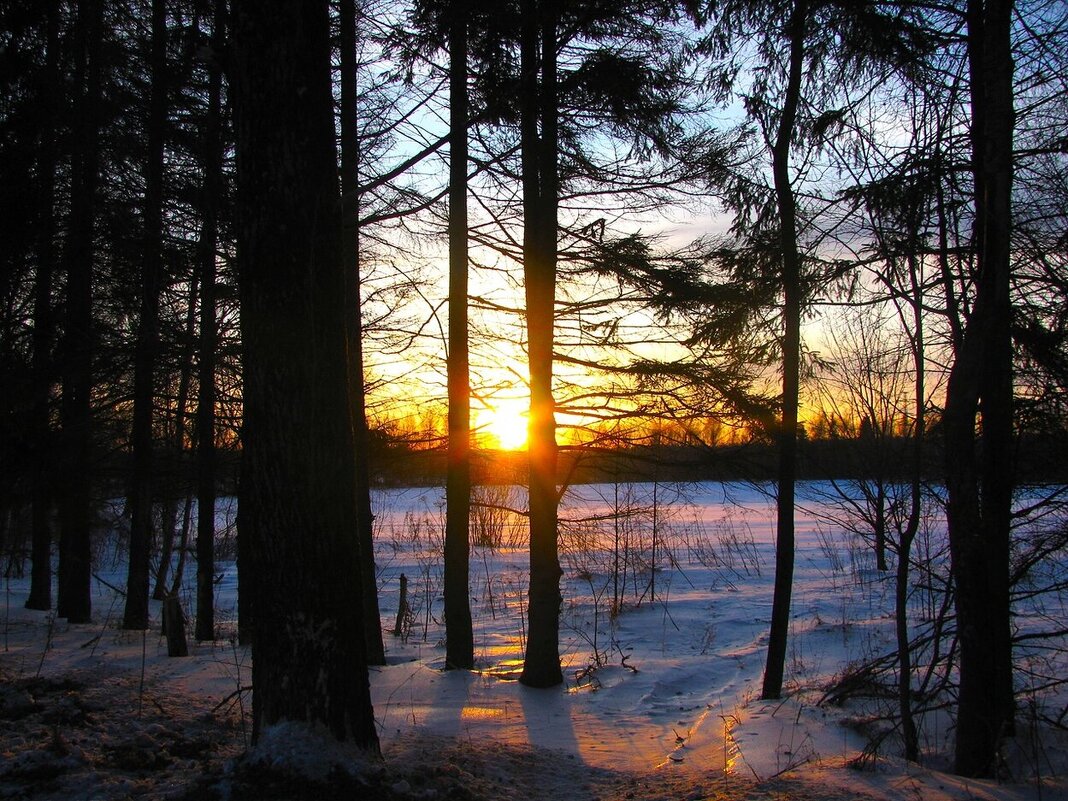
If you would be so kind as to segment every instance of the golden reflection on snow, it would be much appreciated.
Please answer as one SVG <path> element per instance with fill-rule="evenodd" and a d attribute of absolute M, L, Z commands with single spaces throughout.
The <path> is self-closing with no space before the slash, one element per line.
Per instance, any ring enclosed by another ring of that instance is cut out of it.
<path fill-rule="evenodd" d="M 505 712 L 503 708 L 496 707 L 476 706 L 465 706 L 462 710 L 461 715 L 461 719 L 465 721 L 483 721 L 495 718 L 500 718 L 504 716 Z"/>

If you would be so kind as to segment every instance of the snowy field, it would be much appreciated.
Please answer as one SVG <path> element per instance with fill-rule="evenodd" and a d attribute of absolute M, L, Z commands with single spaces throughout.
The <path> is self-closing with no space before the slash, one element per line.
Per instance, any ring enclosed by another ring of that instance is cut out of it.
<path fill-rule="evenodd" d="M 550 798 L 769 798 L 779 791 L 811 798 L 1068 799 L 1068 737 L 1040 719 L 1064 717 L 1065 697 L 1055 688 L 1024 693 L 1018 735 L 1005 754 L 1008 782 L 963 781 L 946 774 L 954 729 L 937 682 L 948 673 L 945 652 L 927 643 L 916 652 L 915 688 L 923 690 L 920 716 L 922 767 L 903 762 L 892 721 L 897 702 L 880 689 L 897 681 L 892 667 L 848 683 L 852 694 L 827 691 L 864 664 L 894 652 L 894 571 L 877 571 L 873 545 L 852 531 L 856 520 L 828 500 L 836 493 L 829 484 L 805 484 L 797 517 L 797 552 L 785 702 L 759 702 L 774 571 L 773 501 L 759 486 L 712 484 L 579 485 L 567 493 L 561 507 L 561 562 L 564 569 L 561 639 L 565 687 L 533 691 L 514 682 L 521 666 L 527 590 L 523 491 L 508 487 L 478 488 L 472 531 L 471 589 L 477 672 L 444 672 L 441 622 L 443 490 L 436 488 L 376 492 L 376 556 L 388 666 L 371 669 L 372 697 L 387 764 L 414 766 L 450 761 L 463 782 Z M 236 603 L 232 501 L 220 502 L 216 642 L 190 645 L 190 659 L 169 659 L 161 636 L 119 631 L 125 572 L 114 537 L 100 539 L 94 583 L 94 624 L 73 627 L 47 613 L 24 611 L 29 579 L 6 579 L 0 693 L 0 798 L 192 797 L 207 761 L 240 754 L 248 738 L 249 653 L 234 642 Z M 909 607 L 914 636 L 923 637 L 940 619 L 947 568 L 943 526 L 933 506 L 916 541 Z M 1022 631 L 1067 627 L 1065 597 L 1040 594 L 1017 618 Z M 1019 656 L 1034 676 L 1068 677 L 1064 652 L 1036 648 Z M 430 778 L 424 789 L 405 779 L 392 788 L 397 797 L 444 797 Z M 183 607 L 193 614 L 193 555 L 184 568 Z M 400 575 L 407 579 L 409 609 L 398 622 Z M 158 753 L 168 790 L 149 775 Z M 118 508 L 104 524 L 122 530 Z M 1064 571 L 1064 552 L 1052 556 L 1057 571 Z"/>

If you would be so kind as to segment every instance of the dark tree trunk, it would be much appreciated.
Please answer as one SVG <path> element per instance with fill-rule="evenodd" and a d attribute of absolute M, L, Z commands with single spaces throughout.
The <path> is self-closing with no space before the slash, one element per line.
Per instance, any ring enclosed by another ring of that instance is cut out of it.
<path fill-rule="evenodd" d="M 999 743 L 1014 731 L 1014 712 L 1009 581 L 1011 504 L 1014 481 L 1011 450 L 1013 394 L 1010 281 L 1010 255 L 1013 125 L 1013 65 L 1010 40 L 1012 0 L 970 0 L 968 7 L 968 39 L 971 85 L 973 163 L 975 188 L 975 236 L 978 270 L 975 299 L 948 382 L 944 422 L 946 440 L 947 514 L 954 579 L 960 659 L 960 670 L 955 771 L 966 776 L 991 776 L 997 773 Z M 977 445 L 976 414 L 982 418 L 981 457 Z"/>
<path fill-rule="evenodd" d="M 357 123 L 357 85 L 358 69 L 356 47 L 357 16 L 355 0 L 342 0 L 340 4 L 341 39 L 340 43 L 341 101 L 341 150 L 343 209 L 343 247 L 346 287 L 349 381 L 356 466 L 357 531 L 363 592 L 362 597 L 368 664 L 383 665 L 385 661 L 373 544 L 373 512 L 370 494 L 369 439 L 367 426 L 363 351 L 362 302 L 359 249 L 359 147 Z"/>
<path fill-rule="evenodd" d="M 91 527 L 92 519 L 91 406 L 93 339 L 92 314 L 92 279 L 94 256 L 94 224 L 99 165 L 99 113 L 101 89 L 102 0 L 79 0 L 75 25 L 75 63 L 71 182 L 69 226 L 64 257 L 67 284 L 63 361 L 63 385 L 61 412 L 64 478 L 60 502 L 60 528 L 57 614 L 74 624 L 91 621 Z"/>
<path fill-rule="evenodd" d="M 202 208 L 203 218 L 201 240 L 198 254 L 201 291 L 197 416 L 198 447 L 197 498 L 197 594 L 195 636 L 196 641 L 214 640 L 214 564 L 216 481 L 215 416 L 216 391 L 215 378 L 218 333 L 216 314 L 216 274 L 218 211 L 222 187 L 221 100 L 222 78 L 220 65 L 214 61 L 211 66 L 204 148 L 205 181 Z M 226 0 L 216 0 L 212 36 L 212 50 L 221 54 L 225 41 Z"/>
<path fill-rule="evenodd" d="M 236 526 L 238 602 L 238 642 L 244 646 L 251 646 L 255 638 L 255 613 L 252 601 L 253 585 L 253 555 L 250 537 L 251 525 L 246 523 L 247 518 L 239 503 L 237 509 Z M 246 495 L 245 487 L 250 485 L 249 466 L 242 445 L 239 469 L 238 500 Z M 242 440 L 245 433 L 242 429 Z"/>
<path fill-rule="evenodd" d="M 31 504 L 32 551 L 31 587 L 25 608 L 48 611 L 52 606 L 51 555 L 52 529 L 49 517 L 53 491 L 52 456 L 51 396 L 53 377 L 52 349 L 55 336 L 52 294 L 55 265 L 55 188 L 57 164 L 56 130 L 59 120 L 57 87 L 60 83 L 59 62 L 59 5 L 53 1 L 47 7 L 46 59 L 45 76 L 41 91 L 46 103 L 45 121 L 42 127 L 38 166 L 40 186 L 38 208 L 37 268 L 34 291 L 33 364 L 33 406 L 34 480 Z"/>
<path fill-rule="evenodd" d="M 521 5 L 521 122 L 524 219 L 524 271 L 530 388 L 529 458 L 530 580 L 526 653 L 520 681 L 527 686 L 548 687 L 562 683 L 559 650 L 559 618 L 561 602 L 557 531 L 558 495 L 556 482 L 557 456 L 553 370 L 554 317 L 557 246 L 557 129 L 556 10 L 554 0 L 525 0 Z"/>
<path fill-rule="evenodd" d="M 880 462 L 877 468 L 878 474 L 875 480 L 876 484 L 874 515 L 875 550 L 878 570 L 884 572 L 888 570 L 888 565 L 886 556 L 887 544 L 887 511 L 886 507 L 887 501 L 887 482 L 884 476 L 880 456 Z M 880 434 L 879 437 L 882 441 L 880 450 L 886 449 L 886 437 Z"/>
<path fill-rule="evenodd" d="M 898 651 L 898 699 L 906 760 L 919 761 L 919 740 L 912 709 L 912 688 L 911 681 L 912 667 L 908 625 L 909 574 L 912 546 L 919 529 L 922 507 L 922 484 L 926 430 L 925 350 L 923 316 L 923 293 L 919 272 L 915 258 L 910 257 L 911 301 L 913 316 L 913 341 L 912 346 L 915 376 L 914 390 L 915 404 L 915 422 L 912 439 L 910 488 L 910 509 L 906 527 L 901 533 L 897 557 L 895 597 L 896 636 Z"/>
<path fill-rule="evenodd" d="M 175 462 L 181 464 L 186 442 L 188 408 L 192 378 L 199 293 L 199 274 L 195 273 L 191 285 L 186 315 L 184 340 L 187 344 L 183 349 L 179 362 L 179 379 L 174 411 L 173 425 L 169 437 Z M 167 584 L 174 548 L 177 515 L 175 498 L 169 497 L 163 500 L 161 514 L 162 541 L 160 559 L 153 596 L 157 600 L 163 600 L 168 593 Z M 185 559 L 185 552 L 179 550 L 179 565 Z M 176 587 L 180 584 L 177 575 L 172 583 Z"/>
<path fill-rule="evenodd" d="M 135 351 L 134 407 L 131 437 L 133 471 L 130 482 L 131 529 L 127 587 L 123 625 L 124 629 L 143 629 L 148 627 L 149 607 L 150 555 L 153 538 L 152 513 L 154 489 L 153 438 L 153 410 L 155 399 L 155 376 L 159 339 L 159 310 L 162 267 L 164 139 L 167 107 L 166 64 L 167 30 L 165 0 L 152 0 L 151 13 L 152 40 L 150 65 L 151 79 L 148 120 L 146 126 L 148 140 L 143 217 L 142 278 L 139 325 Z"/>
<path fill-rule="evenodd" d="M 782 415 L 777 439 L 779 452 L 776 543 L 776 568 L 769 642 L 761 698 L 774 699 L 781 697 L 787 644 L 795 549 L 794 514 L 797 452 L 801 302 L 801 261 L 798 249 L 796 222 L 796 204 L 790 174 L 790 151 L 800 98 L 804 61 L 805 26 L 807 11 L 805 0 L 797 0 L 786 31 L 790 42 L 789 73 L 777 135 L 773 148 L 773 176 L 779 215 L 784 302 L 783 319 L 784 329 L 782 349 L 783 369 Z"/>
<path fill-rule="evenodd" d="M 238 232 L 244 372 L 244 472 L 240 500 L 242 533 L 251 562 L 251 591 L 256 630 L 253 639 L 253 740 L 274 724 L 291 720 L 328 729 L 336 739 L 378 750 L 369 690 L 363 614 L 352 596 L 363 597 L 356 528 L 355 470 L 347 359 L 345 286 L 332 95 L 328 3 L 275 0 L 237 0 L 232 7 L 231 85 L 235 115 L 238 167 Z"/>
<path fill-rule="evenodd" d="M 470 538 L 469 531 L 471 480 L 470 467 L 470 388 L 468 332 L 468 288 L 467 135 L 468 113 L 466 4 L 460 0 L 453 0 L 450 9 L 449 38 L 450 66 L 450 183 L 449 206 L 449 347 L 447 367 L 448 377 L 448 463 L 446 489 L 446 524 L 444 565 L 444 594 L 446 637 L 446 665 L 453 668 L 470 669 L 475 665 L 469 587 Z"/>

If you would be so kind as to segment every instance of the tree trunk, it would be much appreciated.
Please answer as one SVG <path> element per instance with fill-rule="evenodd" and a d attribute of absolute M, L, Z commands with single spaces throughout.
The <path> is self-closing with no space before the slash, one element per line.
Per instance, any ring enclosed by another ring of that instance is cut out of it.
<path fill-rule="evenodd" d="M 199 301 L 200 274 L 195 273 L 191 284 L 185 322 L 185 345 L 179 363 L 179 379 L 174 411 L 173 428 L 170 432 L 169 440 L 172 444 L 174 462 L 182 465 L 187 431 L 187 415 L 192 378 L 197 315 L 197 308 Z M 153 596 L 155 600 L 164 600 L 167 594 L 168 575 L 173 555 L 177 513 L 176 508 L 177 500 L 173 497 L 165 497 L 162 504 L 161 517 L 162 538 L 160 559 Z M 179 562 L 186 556 L 180 551 Z M 172 487 L 170 493 L 175 493 Z"/>
<path fill-rule="evenodd" d="M 32 552 L 31 587 L 25 608 L 48 611 L 52 606 L 51 554 L 52 530 L 49 515 L 53 491 L 52 466 L 52 427 L 50 419 L 53 372 L 52 349 L 55 336 L 52 294 L 55 263 L 55 236 L 56 232 L 55 189 L 57 162 L 56 130 L 59 123 L 58 94 L 54 89 L 60 84 L 59 61 L 59 8 L 54 0 L 47 7 L 47 46 L 45 73 L 42 95 L 46 100 L 45 122 L 42 127 L 38 166 L 40 184 L 36 274 L 34 292 L 33 363 L 33 404 L 34 480 L 31 503 Z"/>
<path fill-rule="evenodd" d="M 974 303 L 947 385 L 944 425 L 946 434 L 947 514 L 954 580 L 960 659 L 960 670 L 955 771 L 965 776 L 992 776 L 997 774 L 999 743 L 1014 731 L 1014 710 L 1009 582 L 1011 503 L 1014 481 L 1011 455 L 1013 392 L 1010 283 L 1011 269 L 1010 253 L 1013 123 L 1012 0 L 970 0 L 968 7 L 968 40 L 972 110 L 972 153 L 975 188 L 975 236 L 978 270 Z M 976 413 L 982 413 L 981 457 L 976 438 Z"/>
<path fill-rule="evenodd" d="M 557 236 L 557 126 L 556 15 L 555 0 L 525 0 L 521 5 L 521 122 L 524 218 L 524 272 L 530 382 L 529 464 L 530 580 L 526 653 L 520 683 L 535 687 L 549 687 L 562 683 L 558 641 L 561 601 L 557 530 L 558 496 L 556 482 L 557 455 L 555 409 L 552 387 Z"/>
<path fill-rule="evenodd" d="M 198 254 L 201 290 L 197 422 L 198 461 L 197 482 L 197 595 L 195 637 L 198 642 L 214 640 L 214 566 L 216 479 L 215 415 L 216 392 L 215 377 L 218 335 L 216 313 L 216 274 L 218 210 L 222 188 L 221 99 L 222 77 L 220 65 L 214 61 L 211 66 L 204 150 L 205 181 L 202 208 L 202 235 Z M 212 36 L 212 50 L 221 54 L 225 41 L 226 0 L 216 0 Z"/>
<path fill-rule="evenodd" d="M 134 406 L 131 438 L 133 471 L 130 482 L 130 504 L 131 514 L 130 549 L 123 629 L 147 629 L 149 612 L 150 555 L 153 538 L 152 513 L 154 489 L 153 440 L 153 410 L 155 399 L 155 374 L 159 340 L 159 310 L 162 267 L 164 140 L 167 107 L 166 66 L 167 27 L 164 0 L 152 0 L 151 12 L 152 28 L 150 102 L 146 127 L 148 140 L 143 218 L 142 278 L 139 327 L 135 349 Z"/>
<path fill-rule="evenodd" d="M 66 324 L 63 359 L 63 388 L 61 406 L 65 472 L 60 508 L 60 529 L 57 614 L 73 623 L 90 622 L 92 608 L 90 586 L 91 577 L 92 471 L 92 412 L 91 405 L 93 338 L 92 313 L 92 279 L 94 255 L 94 229 L 99 166 L 99 112 L 101 93 L 101 72 L 100 55 L 103 23 L 102 0 L 79 0 L 75 25 L 75 63 L 71 182 L 69 227 L 64 257 L 66 276 Z"/>
<path fill-rule="evenodd" d="M 359 250 L 359 147 L 357 123 L 357 85 L 358 69 L 356 47 L 357 14 L 355 0 L 343 0 L 340 4 L 341 32 L 341 172 L 343 203 L 343 255 L 345 268 L 348 338 L 348 370 L 356 467 L 357 530 L 363 591 L 362 600 L 368 664 L 385 665 L 385 658 L 373 544 L 373 512 L 370 495 L 369 440 L 366 417 L 365 381 L 363 356 L 362 301 Z"/>
<path fill-rule="evenodd" d="M 178 595 L 174 593 L 166 596 L 163 602 L 162 611 L 164 635 L 166 639 L 169 657 L 188 657 L 188 646 L 185 628 L 185 618 Z"/>
<path fill-rule="evenodd" d="M 363 614 L 351 596 L 363 597 L 357 540 L 356 478 L 347 365 L 345 284 L 332 98 L 328 3 L 275 0 L 234 1 L 231 71 L 238 163 L 237 220 L 244 369 L 243 482 L 240 499 L 242 532 L 251 561 L 251 599 L 256 617 L 253 644 L 253 740 L 268 727 L 288 720 L 326 729 L 337 739 L 378 751 L 369 690 Z"/>
<path fill-rule="evenodd" d="M 769 642 L 761 698 L 774 700 L 781 696 L 785 664 L 794 563 L 794 514 L 797 452 L 801 305 L 801 263 L 796 232 L 796 205 L 790 174 L 790 152 L 801 89 L 804 61 L 804 46 L 807 11 L 805 0 L 797 0 L 786 31 L 790 42 L 789 76 L 773 152 L 773 177 L 778 206 L 782 255 L 782 283 L 784 296 L 783 375 L 782 416 L 777 439 L 779 451 L 776 544 L 776 568 Z"/>
<path fill-rule="evenodd" d="M 898 652 L 898 700 L 906 759 L 914 762 L 919 760 L 919 740 L 912 709 L 912 691 L 911 680 L 912 668 L 908 624 L 909 573 L 912 546 L 919 529 L 922 507 L 922 485 L 926 431 L 925 380 L 925 352 L 923 314 L 923 292 L 916 258 L 910 256 L 911 302 L 913 317 L 913 340 L 915 419 L 912 441 L 910 488 L 910 509 L 906 527 L 901 533 L 898 548 L 895 591 L 896 633 Z"/>
<path fill-rule="evenodd" d="M 470 535 L 469 530 L 471 481 L 470 466 L 470 387 L 468 333 L 468 288 L 467 135 L 468 113 L 466 8 L 463 0 L 453 0 L 450 9 L 449 49 L 450 57 L 449 313 L 448 392 L 449 421 L 444 568 L 444 594 L 447 666 L 462 669 L 474 668 L 474 651 L 469 586 Z"/>

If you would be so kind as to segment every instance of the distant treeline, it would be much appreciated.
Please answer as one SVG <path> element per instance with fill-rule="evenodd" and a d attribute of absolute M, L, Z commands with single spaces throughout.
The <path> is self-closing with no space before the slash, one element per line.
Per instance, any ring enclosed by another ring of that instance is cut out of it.
<path fill-rule="evenodd" d="M 558 480 L 562 483 L 596 483 L 620 481 L 773 481 L 777 464 L 774 445 L 754 441 L 746 444 L 717 446 L 681 445 L 619 449 L 599 449 L 583 446 L 561 449 Z M 875 442 L 849 438 L 801 441 L 798 477 L 804 480 L 851 479 L 908 480 L 907 438 L 896 437 Z M 377 484 L 389 486 L 436 485 L 445 483 L 446 457 L 444 450 L 410 450 L 391 446 L 378 454 L 373 470 Z M 1058 483 L 1068 481 L 1068 434 L 1051 435 L 1027 435 L 1018 439 L 1017 480 L 1024 483 Z M 526 456 L 525 452 L 482 450 L 473 454 L 473 476 L 476 484 L 526 483 Z M 939 438 L 931 437 L 924 478 L 940 483 L 944 458 Z"/>

